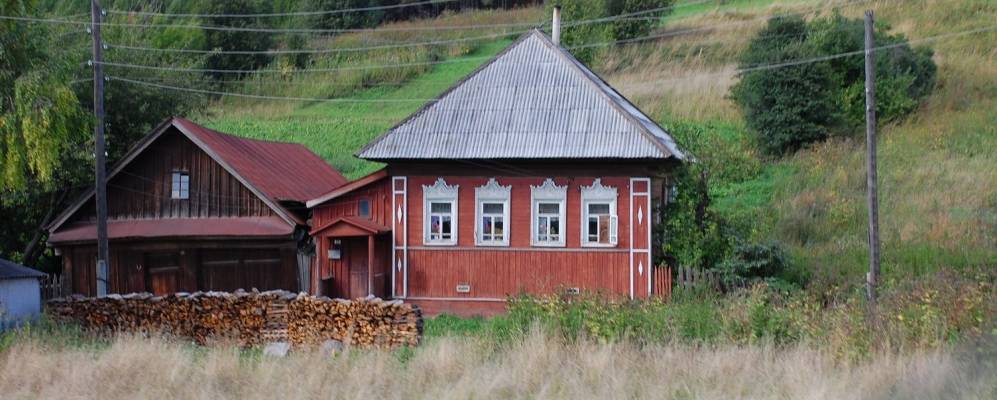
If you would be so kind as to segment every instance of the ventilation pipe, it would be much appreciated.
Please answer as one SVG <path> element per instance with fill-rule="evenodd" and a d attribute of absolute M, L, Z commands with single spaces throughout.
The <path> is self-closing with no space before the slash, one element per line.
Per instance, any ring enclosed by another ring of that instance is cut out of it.
<path fill-rule="evenodd" d="M 560 45 L 561 18 L 561 7 L 556 5 L 553 9 L 552 32 L 552 40 L 555 45 Z"/>

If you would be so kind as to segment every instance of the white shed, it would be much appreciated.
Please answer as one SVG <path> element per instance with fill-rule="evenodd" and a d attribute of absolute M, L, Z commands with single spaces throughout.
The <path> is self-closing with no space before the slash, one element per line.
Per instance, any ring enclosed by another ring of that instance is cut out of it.
<path fill-rule="evenodd" d="M 41 310 L 41 304 L 40 279 L 46 275 L 38 271 L 0 258 L 0 330 L 18 326 L 23 322 L 36 319 L 39 315 Z"/>

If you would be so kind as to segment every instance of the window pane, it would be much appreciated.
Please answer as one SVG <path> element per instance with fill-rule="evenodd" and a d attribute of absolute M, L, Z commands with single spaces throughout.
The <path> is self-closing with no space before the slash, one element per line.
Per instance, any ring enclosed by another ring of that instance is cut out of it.
<path fill-rule="evenodd" d="M 451 203 L 447 202 L 431 202 L 431 213 L 451 213 Z"/>
<path fill-rule="evenodd" d="M 550 232 L 552 236 L 557 235 L 559 232 L 559 217 L 551 217 L 550 220 Z"/>
<path fill-rule="evenodd" d="M 539 203 L 539 212 L 543 214 L 559 214 L 559 203 Z"/>
<path fill-rule="evenodd" d="M 485 235 L 489 235 L 492 233 L 493 229 L 492 230 L 493 226 L 492 218 L 487 216 L 486 216 L 482 218 L 482 231 Z"/>
<path fill-rule="evenodd" d="M 430 232 L 433 233 L 439 233 L 441 230 L 440 216 L 433 216 L 431 217 L 431 221 Z"/>
<path fill-rule="evenodd" d="M 610 205 L 606 203 L 595 203 L 588 205 L 588 210 L 589 214 L 610 214 Z"/>
<path fill-rule="evenodd" d="M 548 230 L 548 218 L 546 217 L 539 217 L 538 222 L 538 233 L 540 236 L 544 236 L 547 234 Z"/>
<path fill-rule="evenodd" d="M 609 243 L 610 233 L 610 217 L 607 215 L 602 215 L 598 217 L 599 227 L 599 242 L 604 244 Z"/>
<path fill-rule="evenodd" d="M 503 218 L 501 217 L 497 217 L 494 219 L 493 228 L 493 233 L 500 236 L 504 233 Z M 501 237 L 498 238 L 501 239 Z"/>
<path fill-rule="evenodd" d="M 452 233 L 451 226 L 451 218 L 448 216 L 443 216 L 442 219 L 442 231 L 444 235 L 445 238 L 449 238 L 449 234 Z"/>
<path fill-rule="evenodd" d="M 598 241 L 599 225 L 599 221 L 597 217 L 589 217 L 588 221 L 587 228 L 588 241 Z"/>
<path fill-rule="evenodd" d="M 504 203 L 483 203 L 483 212 L 490 214 L 504 214 Z"/>
<path fill-rule="evenodd" d="M 368 216 L 370 213 L 370 204 L 369 200 L 363 199 L 365 200 L 360 200 L 358 206 L 358 214 L 361 216 Z"/>

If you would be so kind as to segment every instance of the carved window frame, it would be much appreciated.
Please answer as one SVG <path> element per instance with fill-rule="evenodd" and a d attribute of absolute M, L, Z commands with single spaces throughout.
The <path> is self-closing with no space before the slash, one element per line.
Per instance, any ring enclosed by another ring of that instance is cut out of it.
<path fill-rule="evenodd" d="M 541 185 L 531 185 L 531 245 L 537 247 L 565 247 L 566 243 L 566 220 L 567 186 L 558 186 L 551 178 L 547 178 Z M 538 240 L 539 220 L 539 205 L 542 203 L 559 203 L 558 231 L 558 241 L 542 241 Z"/>
<path fill-rule="evenodd" d="M 423 239 L 425 245 L 436 246 L 455 246 L 458 242 L 458 214 L 459 185 L 448 185 L 444 179 L 441 177 L 435 181 L 433 185 L 422 185 L 423 193 Z M 431 203 L 450 203 L 451 234 L 449 239 L 431 239 Z"/>
<path fill-rule="evenodd" d="M 581 240 L 580 242 L 582 247 L 616 247 L 618 244 L 619 229 L 618 222 L 618 191 L 616 187 L 608 186 L 603 185 L 600 178 L 596 178 L 590 186 L 581 186 L 581 219 L 580 228 Z M 608 238 L 607 243 L 595 242 L 589 240 L 588 224 L 589 224 L 589 204 L 609 204 L 609 229 L 607 229 Z"/>
<path fill-rule="evenodd" d="M 509 246 L 511 230 L 510 219 L 511 193 L 511 185 L 503 186 L 499 184 L 495 178 L 491 178 L 483 185 L 475 188 L 475 203 L 476 211 L 474 224 L 475 242 L 476 246 Z M 485 240 L 483 236 L 482 226 L 484 215 L 484 203 L 501 203 L 503 206 L 502 221 L 503 225 L 503 238 L 500 240 Z"/>

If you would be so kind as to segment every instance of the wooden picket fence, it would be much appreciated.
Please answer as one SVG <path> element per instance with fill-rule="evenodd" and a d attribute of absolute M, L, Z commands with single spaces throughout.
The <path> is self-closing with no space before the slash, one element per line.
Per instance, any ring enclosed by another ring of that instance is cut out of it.
<path fill-rule="evenodd" d="M 724 281 L 716 271 L 706 270 L 680 266 L 674 269 L 665 265 L 661 265 L 655 268 L 652 278 L 653 282 L 653 295 L 662 299 L 670 299 L 674 287 L 690 288 L 699 287 L 705 287 L 723 291 L 729 291 L 744 288 L 750 286 L 748 281 L 744 279 L 739 279 Z"/>
<path fill-rule="evenodd" d="M 670 298 L 672 293 L 672 268 L 666 265 L 660 265 L 655 267 L 652 276 L 652 295 L 661 299 L 666 300 Z"/>
<path fill-rule="evenodd" d="M 65 291 L 63 274 L 47 274 L 45 277 L 41 278 L 39 284 L 40 284 L 41 298 L 43 302 L 55 298 L 63 297 Z"/>

